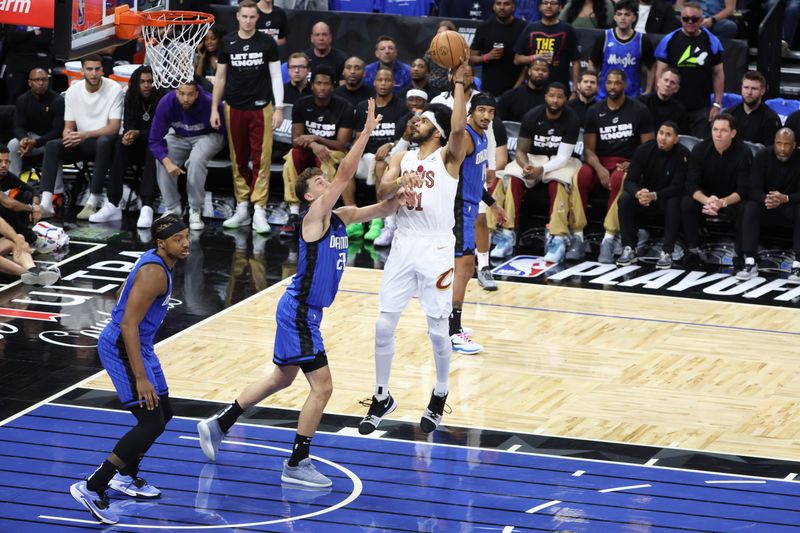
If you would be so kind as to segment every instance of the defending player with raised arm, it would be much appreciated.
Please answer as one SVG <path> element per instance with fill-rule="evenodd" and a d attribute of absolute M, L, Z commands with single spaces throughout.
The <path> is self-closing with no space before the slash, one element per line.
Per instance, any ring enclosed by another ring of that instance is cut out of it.
<path fill-rule="evenodd" d="M 140 462 L 147 451 L 164 430 L 172 415 L 167 383 L 154 348 L 154 338 L 167 313 L 172 289 L 172 270 L 177 262 L 189 256 L 188 227 L 175 214 L 166 214 L 152 223 L 151 232 L 157 247 L 144 253 L 137 262 L 120 290 L 118 299 L 112 311 L 111 318 L 98 339 L 98 353 L 102 364 L 112 381 L 122 403 L 137 418 L 137 424 L 120 438 L 112 452 L 99 468 L 85 480 L 73 484 L 70 489 L 72 496 L 88 510 L 97 521 L 107 524 L 117 523 L 119 517 L 110 507 L 106 492 L 107 487 L 131 497 L 150 499 L 160 497 L 160 491 L 138 476 Z"/>
<path fill-rule="evenodd" d="M 271 374 L 255 382 L 242 391 L 234 402 L 220 413 L 197 424 L 201 448 L 209 459 L 215 461 L 223 438 L 243 412 L 273 394 L 291 385 L 301 369 L 312 388 L 299 414 L 297 431 L 291 456 L 283 465 L 282 482 L 317 488 L 329 487 L 332 483 L 330 479 L 318 471 L 309 458 L 310 445 L 332 391 L 332 381 L 325 348 L 319 329 L 324 309 L 333 303 L 347 261 L 348 245 L 346 225 L 388 215 L 396 211 L 406 187 L 415 187 L 414 177 L 409 177 L 393 197 L 376 204 L 360 208 L 349 206 L 332 209 L 354 175 L 370 134 L 381 118 L 375 116 L 375 100 L 370 99 L 364 133 L 354 144 L 340 165 L 333 181 L 328 182 L 319 168 L 309 168 L 301 173 L 296 184 L 297 197 L 311 204 L 302 219 L 297 273 L 278 304 L 276 315 L 277 328 L 274 345 L 274 369 Z"/>
<path fill-rule="evenodd" d="M 401 314 L 413 296 L 418 295 L 427 318 L 428 334 L 432 344 L 436 371 L 435 387 L 420 422 L 421 431 L 431 433 L 440 423 L 448 391 L 448 374 L 452 351 L 448 329 L 448 320 L 452 307 L 455 238 L 453 233 L 455 197 L 459 186 L 459 171 L 465 156 L 467 146 L 466 127 L 467 123 L 464 84 L 466 66 L 462 63 L 454 72 L 454 101 L 452 110 L 441 104 L 431 104 L 415 126 L 416 132 L 411 140 L 420 144 L 418 149 L 396 153 L 378 190 L 379 198 L 391 197 L 401 185 L 396 180 L 416 174 L 422 178 L 422 184 L 413 190 L 414 201 L 399 210 L 396 216 L 397 228 L 384 272 L 380 293 L 379 316 L 376 323 L 375 344 L 376 385 L 370 409 L 358 428 L 361 435 L 373 432 L 383 418 L 394 410 L 397 404 L 389 393 L 388 383 L 395 349 L 394 335 Z"/>

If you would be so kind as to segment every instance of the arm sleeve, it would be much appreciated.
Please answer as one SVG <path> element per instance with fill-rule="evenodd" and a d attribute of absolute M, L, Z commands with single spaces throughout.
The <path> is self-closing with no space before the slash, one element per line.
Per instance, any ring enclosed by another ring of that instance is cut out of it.
<path fill-rule="evenodd" d="M 281 70 L 279 61 L 269 61 L 269 69 L 271 81 L 274 102 L 276 107 L 283 106 L 284 104 L 284 95 Z"/>
<path fill-rule="evenodd" d="M 487 148 L 488 170 L 496 170 L 496 152 L 497 144 L 496 139 L 494 134 L 494 130 L 491 126 L 486 132 L 487 138 Z"/>
<path fill-rule="evenodd" d="M 575 148 L 575 144 L 566 144 L 562 142 L 559 146 L 556 156 L 543 165 L 543 173 L 545 174 L 561 168 L 565 165 L 571 156 Z"/>

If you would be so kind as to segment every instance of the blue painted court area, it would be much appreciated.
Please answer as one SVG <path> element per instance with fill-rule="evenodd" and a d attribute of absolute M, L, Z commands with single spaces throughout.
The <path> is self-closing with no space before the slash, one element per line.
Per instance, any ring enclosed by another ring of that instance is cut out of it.
<path fill-rule="evenodd" d="M 114 508 L 121 516 L 121 524 L 110 528 L 94 524 L 67 492 L 71 483 L 92 473 L 134 419 L 127 412 L 45 404 L 0 428 L 0 532 L 104 530 L 117 531 L 236 529 L 259 531 L 438 531 L 612 531 L 796 532 L 800 519 L 800 483 L 739 477 L 433 444 L 319 433 L 312 448 L 319 469 L 335 481 L 331 491 L 304 490 L 280 485 L 280 471 L 294 437 L 293 430 L 237 425 L 222 446 L 218 464 L 208 464 L 195 439 L 195 419 L 175 418 L 142 464 L 142 475 L 164 491 L 161 500 L 139 502 L 110 492 Z"/>

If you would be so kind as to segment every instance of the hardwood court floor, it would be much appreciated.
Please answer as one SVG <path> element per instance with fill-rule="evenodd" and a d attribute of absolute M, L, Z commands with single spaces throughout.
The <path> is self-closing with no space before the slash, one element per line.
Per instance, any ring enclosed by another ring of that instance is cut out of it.
<path fill-rule="evenodd" d="M 469 286 L 462 320 L 486 349 L 478 356 L 453 355 L 449 403 L 454 412 L 445 415 L 445 423 L 532 433 L 800 460 L 800 375 L 797 371 L 800 310 L 553 286 L 501 282 L 497 293 L 483 292 L 473 280 Z M 281 282 L 157 346 L 173 396 L 230 402 L 244 386 L 271 368 L 275 308 L 288 280 Z M 335 303 L 325 316 L 322 329 L 336 386 L 327 412 L 362 416 L 366 410 L 357 402 L 370 396 L 374 383 L 373 340 L 381 271 L 347 268 Z M 418 420 L 433 386 L 433 362 L 423 314 L 415 299 L 400 321 L 390 389 L 400 405 L 390 418 L 411 421 Z M 265 405 L 299 410 L 308 388 L 301 377 L 295 385 L 267 400 Z M 91 388 L 112 389 L 105 373 L 87 384 Z"/>

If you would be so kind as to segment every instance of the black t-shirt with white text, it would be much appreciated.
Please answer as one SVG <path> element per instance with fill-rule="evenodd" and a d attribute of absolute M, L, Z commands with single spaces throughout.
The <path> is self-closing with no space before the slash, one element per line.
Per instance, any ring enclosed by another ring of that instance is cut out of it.
<path fill-rule="evenodd" d="M 654 132 L 650 111 L 642 103 L 626 97 L 623 105 L 617 110 L 609 109 L 607 99 L 602 100 L 590 108 L 587 113 L 585 128 L 586 135 L 592 133 L 597 134 L 597 140 L 595 152 L 598 157 L 622 157 L 631 158 L 636 147 L 640 145 L 640 135 Z"/>
<path fill-rule="evenodd" d="M 580 124 L 579 118 L 573 110 L 565 106 L 557 119 L 548 119 L 546 105 L 541 105 L 526 113 L 521 123 L 519 137 L 531 140 L 530 154 L 537 155 L 552 156 L 556 155 L 560 144 L 576 144 L 579 136 Z"/>
<path fill-rule="evenodd" d="M 286 12 L 281 7 L 273 6 L 271 13 L 267 14 L 259 9 L 259 16 L 256 23 L 256 29 L 261 32 L 271 36 L 276 40 L 287 37 L 288 23 Z"/>
<path fill-rule="evenodd" d="M 402 136 L 403 131 L 399 129 L 399 124 L 404 115 L 408 112 L 404 102 L 399 98 L 393 97 L 387 106 L 383 107 L 376 107 L 375 111 L 376 115 L 382 115 L 382 119 L 372 133 L 364 151 L 366 153 L 376 153 L 379 147 L 386 143 L 395 141 Z M 368 101 L 362 101 L 356 109 L 356 119 L 355 132 L 363 131 L 367 119 Z"/>
<path fill-rule="evenodd" d="M 354 128 L 355 118 L 352 106 L 346 101 L 336 96 L 332 96 L 330 102 L 326 107 L 320 108 L 315 103 L 313 95 L 302 96 L 295 104 L 292 113 L 292 124 L 300 123 L 304 125 L 304 134 L 309 134 L 328 139 L 335 139 L 340 128 Z"/>
<path fill-rule="evenodd" d="M 223 98 L 229 106 L 239 109 L 260 109 L 274 101 L 273 96 L 268 62 L 279 61 L 278 47 L 274 39 L 258 31 L 246 39 L 239 37 L 238 32 L 230 33 L 223 38 L 218 55 L 218 64 L 227 64 L 227 73 Z"/>

